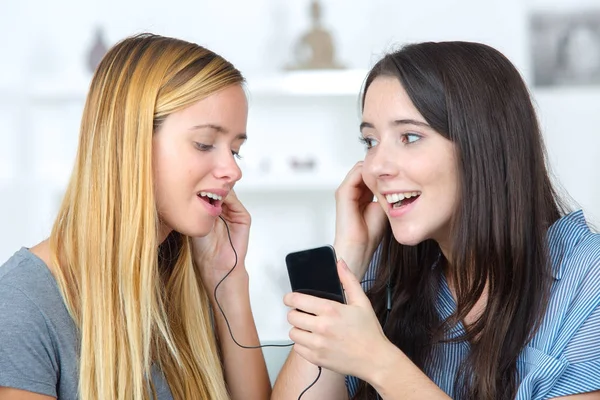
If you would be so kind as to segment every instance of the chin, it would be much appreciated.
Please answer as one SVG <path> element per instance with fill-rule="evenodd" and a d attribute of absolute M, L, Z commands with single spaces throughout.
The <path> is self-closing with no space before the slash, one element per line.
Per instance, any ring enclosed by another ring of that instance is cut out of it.
<path fill-rule="evenodd" d="M 210 228 L 202 229 L 197 228 L 188 230 L 185 231 L 187 232 L 181 232 L 185 235 L 191 237 L 204 237 L 210 234 L 213 229 L 212 225 Z"/>
<path fill-rule="evenodd" d="M 188 222 L 179 226 L 176 231 L 183 235 L 191 237 L 202 237 L 207 236 L 214 228 L 215 222 L 214 220 L 209 222 L 208 221 L 204 221 L 195 225 L 196 226 L 190 226 Z"/>
<path fill-rule="evenodd" d="M 416 232 L 412 232 L 411 229 L 403 229 L 399 227 L 392 227 L 392 232 L 394 237 L 397 242 L 403 245 L 408 246 L 415 246 L 427 239 L 423 235 Z"/>

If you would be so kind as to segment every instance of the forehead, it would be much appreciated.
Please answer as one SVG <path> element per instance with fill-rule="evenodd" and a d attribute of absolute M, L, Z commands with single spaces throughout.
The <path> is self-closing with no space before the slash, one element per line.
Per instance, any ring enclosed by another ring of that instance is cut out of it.
<path fill-rule="evenodd" d="M 245 132 L 248 112 L 248 105 L 246 95 L 243 89 L 240 85 L 232 85 L 217 92 L 183 109 L 176 112 L 171 115 L 172 119 L 176 119 L 180 124 L 192 126 L 205 124 L 209 123 L 222 126 L 228 130 L 236 133 Z"/>
<path fill-rule="evenodd" d="M 381 119 L 422 119 L 420 114 L 410 99 L 408 95 L 398 79 L 394 77 L 385 76 L 381 76 L 374 79 L 368 88 L 365 97 L 363 112 L 363 119 L 366 121 Z"/>

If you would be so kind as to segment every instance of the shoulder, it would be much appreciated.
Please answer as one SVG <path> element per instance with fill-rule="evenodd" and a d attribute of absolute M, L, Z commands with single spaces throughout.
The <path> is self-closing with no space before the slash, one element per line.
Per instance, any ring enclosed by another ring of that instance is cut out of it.
<path fill-rule="evenodd" d="M 555 287 L 573 293 L 580 293 L 584 291 L 596 296 L 600 300 L 600 234 L 593 232 L 589 228 L 581 210 L 570 214 L 562 218 L 551 227 L 549 233 L 549 239 L 550 255 L 553 266 L 553 275 L 555 279 Z"/>
<path fill-rule="evenodd" d="M 73 322 L 69 314 L 55 280 L 44 262 L 27 249 L 22 248 L 13 255 L 5 264 L 0 267 L 0 322 L 0 342 L 11 337 L 16 340 L 22 335 L 31 340 L 38 340 L 44 342 L 44 346 L 58 343 L 62 337 L 73 333 Z"/>
<path fill-rule="evenodd" d="M 12 334 L 16 335 L 34 332 L 45 332 L 50 317 L 56 316 L 57 306 L 64 306 L 60 293 L 52 276 L 43 262 L 26 249 L 22 248 L 13 255 L 5 264 L 0 267 L 0 321 L 0 336 Z"/>
<path fill-rule="evenodd" d="M 50 271 L 43 261 L 25 248 L 21 248 L 8 260 L 0 268 L 0 285 L 3 289 L 0 293 L 0 299 L 13 302 L 17 300 L 22 300 L 27 299 L 27 302 L 38 306 L 42 309 L 51 309 L 58 304 L 63 304 L 61 295 L 55 280 Z M 12 298 L 19 292 L 18 299 Z"/>
<path fill-rule="evenodd" d="M 0 269 L 0 334 L 0 386 L 11 387 L 57 397 L 57 387 L 64 393 L 69 393 L 76 385 L 76 362 L 78 351 L 78 336 L 77 329 L 66 307 L 53 275 L 43 261 L 27 249 L 21 248 Z"/>
<path fill-rule="evenodd" d="M 599 313 L 600 305 L 600 235 L 591 231 L 585 221 L 582 212 L 576 212 L 564 217 L 554 225 L 550 233 L 550 245 L 551 259 L 554 269 L 550 298 L 542 324 L 537 335 L 533 340 L 535 347 L 552 352 L 554 357 L 561 357 L 568 353 L 569 348 L 579 347 L 578 343 L 584 343 L 589 342 L 587 336 L 591 328 L 600 330 L 600 320 L 596 317 Z"/>
<path fill-rule="evenodd" d="M 569 247 L 564 249 L 563 256 L 555 260 L 555 294 L 559 293 L 563 296 L 562 300 L 580 301 L 584 300 L 588 303 L 597 305 L 600 304 L 600 234 L 592 232 L 588 230 L 573 240 Z M 572 294 L 565 297 L 563 297 L 568 294 Z"/>
<path fill-rule="evenodd" d="M 549 232 L 550 254 L 554 269 L 550 297 L 543 320 L 538 330 L 522 354 L 521 367 L 524 377 L 517 398 L 550 398 L 600 390 L 600 374 L 589 374 L 600 369 L 600 317 L 600 235 L 590 230 L 581 211 L 566 216 L 553 225 Z"/>
<path fill-rule="evenodd" d="M 43 265 L 37 265 L 37 261 L 27 253 L 27 249 L 21 249 L 0 268 L 0 339 L 0 385 L 49 395 L 56 396 L 56 381 L 59 369 L 55 333 L 47 316 L 52 314 L 52 303 L 55 297 L 51 283 L 45 273 Z"/>

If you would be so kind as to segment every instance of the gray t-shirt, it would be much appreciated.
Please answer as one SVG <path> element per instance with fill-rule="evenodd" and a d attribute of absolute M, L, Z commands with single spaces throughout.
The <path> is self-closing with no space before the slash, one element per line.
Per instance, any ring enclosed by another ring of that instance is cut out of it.
<path fill-rule="evenodd" d="M 44 262 L 25 248 L 20 248 L 0 269 L 0 386 L 10 387 L 55 397 L 61 400 L 77 400 L 78 376 L 79 338 L 78 331 L 65 305 L 55 280 Z M 154 369 L 152 376 L 159 400 L 173 400 L 165 378 L 158 370 Z"/>

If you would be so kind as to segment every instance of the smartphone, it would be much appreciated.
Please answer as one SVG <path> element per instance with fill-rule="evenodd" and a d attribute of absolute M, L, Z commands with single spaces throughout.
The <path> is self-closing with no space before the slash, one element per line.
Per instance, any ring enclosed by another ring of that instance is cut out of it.
<path fill-rule="evenodd" d="M 345 298 L 343 289 L 337 271 L 337 260 L 333 246 L 328 245 L 320 247 L 289 253 L 285 259 L 292 291 L 303 293 L 339 302 L 345 304 Z"/>

